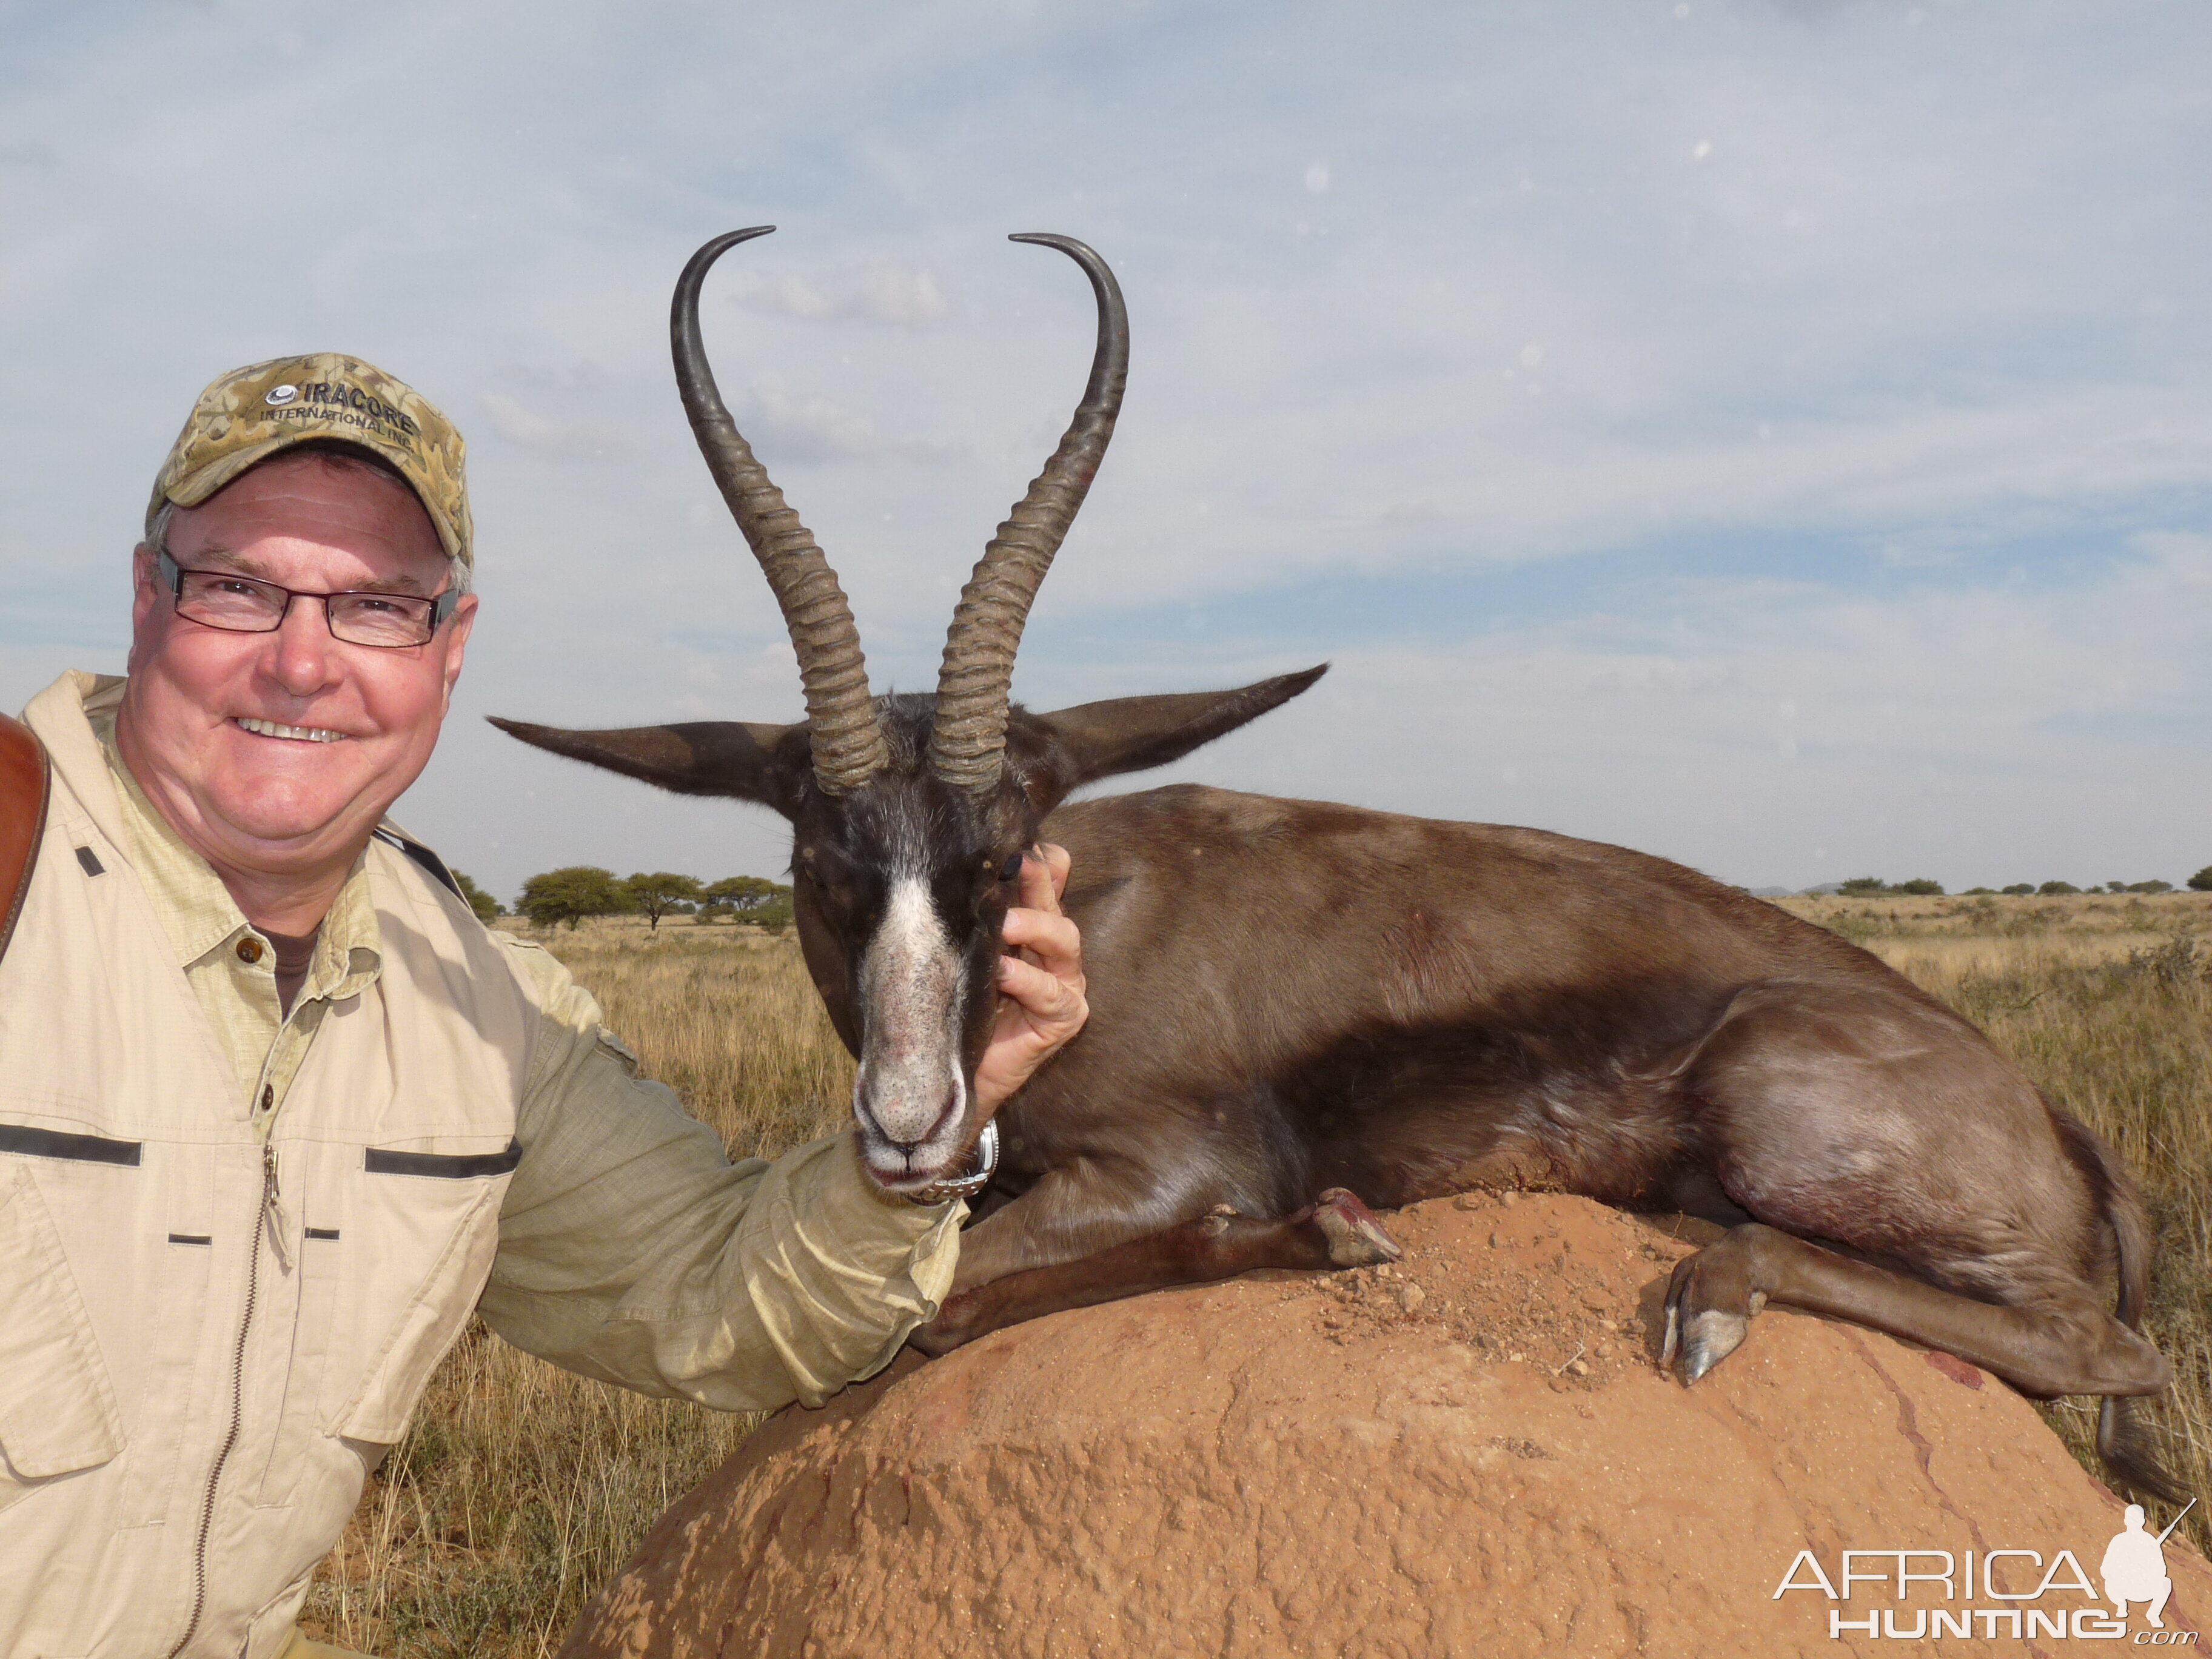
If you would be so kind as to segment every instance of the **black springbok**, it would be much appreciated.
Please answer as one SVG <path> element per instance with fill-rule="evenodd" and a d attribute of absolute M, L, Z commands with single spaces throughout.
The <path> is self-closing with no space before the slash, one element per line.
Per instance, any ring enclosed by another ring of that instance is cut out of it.
<path fill-rule="evenodd" d="M 1092 250 L 1061 236 L 1024 236 L 1074 258 L 1097 291 L 1100 330 L 1089 384 L 1062 443 L 987 549 L 956 608 L 936 694 L 872 697 L 851 611 L 824 556 L 735 428 L 700 343 L 697 297 L 713 261 L 763 227 L 709 241 L 680 277 L 671 320 L 678 383 L 703 455 L 781 605 L 804 677 L 808 719 L 792 726 L 713 722 L 590 732 L 495 722 L 524 741 L 678 792 L 758 802 L 792 821 L 798 928 L 808 967 L 860 1068 L 853 1105 L 866 1170 L 890 1192 L 918 1193 L 957 1176 L 979 1152 L 971 1079 L 994 1019 L 999 930 L 1024 849 L 1049 837 L 1074 858 L 1066 907 L 1082 928 L 1093 1011 L 1088 1028 L 998 1114 L 1005 1146 L 964 1239 L 955 1294 L 916 1343 L 939 1352 L 991 1328 L 1054 1310 L 1266 1266 L 1348 1266 L 1396 1253 L 1367 1212 L 1492 1181 L 1533 1180 L 1613 1204 L 1700 1214 L 1731 1230 L 1679 1267 L 1667 1296 L 1662 1358 L 1692 1383 L 1735 1348 L 1768 1302 L 1838 1316 L 1962 1357 L 2035 1395 L 2100 1395 L 2100 1452 L 2128 1485 L 2170 1495 L 2140 1400 L 2166 1388 L 2171 1368 L 2135 1328 L 2146 1300 L 2150 1244 L 2130 1179 L 2094 1134 L 2052 1105 L 1979 1031 L 1861 949 L 1694 871 L 1628 850 L 1522 829 L 1443 822 L 1182 786 L 1060 806 L 1079 785 L 1173 762 L 1308 689 L 1320 668 L 1230 691 L 1128 698 L 1036 714 L 1008 701 L 1024 618 L 1109 441 L 1127 373 L 1127 319 L 1115 277 Z"/>

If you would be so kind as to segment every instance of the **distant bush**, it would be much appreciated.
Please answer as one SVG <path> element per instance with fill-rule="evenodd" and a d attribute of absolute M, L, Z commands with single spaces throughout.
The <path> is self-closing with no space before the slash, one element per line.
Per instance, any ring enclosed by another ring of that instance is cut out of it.
<path fill-rule="evenodd" d="M 2052 880 L 2043 883 L 2036 890 L 2039 895 L 2044 896 L 2058 896 L 2076 895 L 2081 890 L 2073 884 L 2063 881 Z"/>
<path fill-rule="evenodd" d="M 2203 891 L 2212 891 L 2212 866 L 2208 866 L 2188 878 L 2186 884 L 2191 890 Z"/>
<path fill-rule="evenodd" d="M 2155 878 L 2128 884 L 2124 890 L 2131 894 L 2161 894 L 2174 890 L 2172 883 Z"/>
<path fill-rule="evenodd" d="M 462 895 L 479 920 L 487 924 L 506 914 L 505 908 L 495 897 L 484 891 L 466 874 L 457 870 L 452 872 Z"/>
<path fill-rule="evenodd" d="M 2120 970 L 2124 974 L 2148 974 L 2171 985 L 2181 986 L 2212 973 L 2212 959 L 2199 951 L 2193 936 L 2179 935 L 2167 939 L 2160 946 L 2132 951 Z"/>
<path fill-rule="evenodd" d="M 788 897 L 791 889 L 763 877 L 737 876 L 719 880 L 703 889 L 704 905 L 702 915 L 726 915 L 732 912 L 741 913 L 767 903 L 779 896 Z"/>
<path fill-rule="evenodd" d="M 706 902 L 700 913 L 702 922 L 711 915 L 733 915 L 737 921 L 756 924 L 772 934 L 780 935 L 793 923 L 793 890 L 788 886 L 758 877 L 732 877 L 715 883 L 703 890 Z"/>
<path fill-rule="evenodd" d="M 1984 886 L 1977 886 L 1965 890 L 1965 896 L 1995 896 L 1995 890 Z"/>
<path fill-rule="evenodd" d="M 1945 890 L 1942 884 L 1930 878 L 1914 878 L 1895 885 L 1891 890 L 1898 895 L 1921 896 L 1944 896 Z"/>
<path fill-rule="evenodd" d="M 650 931 L 657 932 L 658 923 L 664 915 L 688 913 L 702 896 L 702 885 L 696 878 L 677 872 L 635 872 L 620 884 L 631 908 L 648 915 Z"/>
<path fill-rule="evenodd" d="M 1942 884 L 1930 878 L 1917 878 L 1893 884 L 1878 877 L 1869 876 L 1847 879 L 1840 883 L 1836 890 L 1840 896 L 1942 896 L 1946 892 Z"/>
<path fill-rule="evenodd" d="M 1838 885 L 1837 891 L 1839 896 L 1880 896 L 1888 891 L 1887 884 L 1881 877 L 1868 876 L 1845 879 Z"/>
<path fill-rule="evenodd" d="M 594 866 L 569 866 L 528 878 L 515 908 L 536 925 L 548 927 L 566 923 L 572 930 L 583 917 L 627 913 L 634 907 L 621 882 L 610 871 Z"/>
<path fill-rule="evenodd" d="M 2008 885 L 1999 890 L 2005 896 L 2033 896 L 2036 890 L 2033 884 L 2021 883 Z"/>

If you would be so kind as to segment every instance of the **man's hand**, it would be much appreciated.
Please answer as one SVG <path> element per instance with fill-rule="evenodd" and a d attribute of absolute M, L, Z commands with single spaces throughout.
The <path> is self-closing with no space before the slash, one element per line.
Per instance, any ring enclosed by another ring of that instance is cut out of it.
<path fill-rule="evenodd" d="M 1081 1030 L 1088 1013 L 1079 933 L 1059 906 L 1071 864 L 1065 848 L 1047 844 L 1024 855 L 1018 883 L 1019 905 L 1007 911 L 1001 934 L 1008 952 L 1000 961 L 996 981 L 1000 996 L 992 1040 L 976 1068 L 975 1097 L 977 1120 L 985 1121 L 1054 1053 Z"/>

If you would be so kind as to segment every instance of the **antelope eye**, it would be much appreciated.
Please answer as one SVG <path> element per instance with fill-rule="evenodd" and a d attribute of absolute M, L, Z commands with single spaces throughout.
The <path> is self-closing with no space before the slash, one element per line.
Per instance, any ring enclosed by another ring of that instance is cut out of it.
<path fill-rule="evenodd" d="M 1024 856 L 1018 852 L 1009 857 L 999 870 L 998 876 L 1000 882 L 1012 883 L 1018 878 Z"/>

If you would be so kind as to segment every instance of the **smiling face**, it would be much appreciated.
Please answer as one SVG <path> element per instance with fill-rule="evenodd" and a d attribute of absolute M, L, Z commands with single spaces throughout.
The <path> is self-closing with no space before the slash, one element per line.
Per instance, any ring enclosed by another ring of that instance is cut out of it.
<path fill-rule="evenodd" d="M 180 617 L 149 547 L 137 550 L 130 679 L 118 717 L 118 744 L 142 788 L 180 836 L 233 884 L 327 884 L 334 871 L 341 879 L 387 807 L 416 778 L 430 756 L 460 667 L 477 600 L 465 596 L 428 644 L 400 648 L 363 647 L 332 638 L 321 604 L 295 599 L 274 633 L 228 633 Z M 166 542 L 181 568 L 231 570 L 298 592 L 383 591 L 431 597 L 447 586 L 449 561 L 427 513 L 405 484 L 369 469 L 304 453 L 282 456 L 253 468 L 198 507 L 173 511 Z"/>

